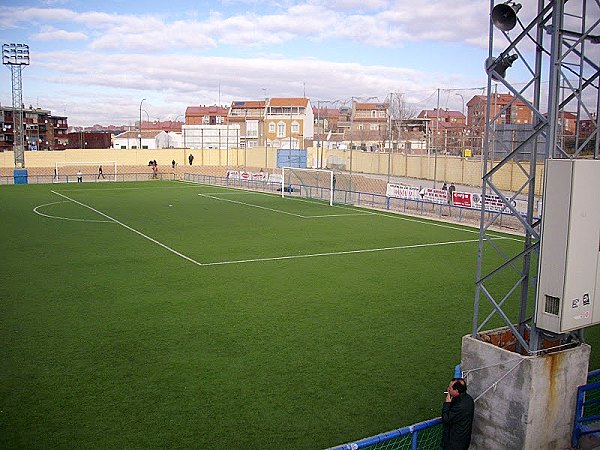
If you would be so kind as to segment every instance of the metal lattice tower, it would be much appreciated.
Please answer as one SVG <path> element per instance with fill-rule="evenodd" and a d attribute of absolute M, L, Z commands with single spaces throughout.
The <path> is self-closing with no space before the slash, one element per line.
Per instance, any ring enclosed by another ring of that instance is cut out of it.
<path fill-rule="evenodd" d="M 24 140 L 23 117 L 22 82 L 22 72 L 25 66 L 29 65 L 29 46 L 25 44 L 12 44 L 3 44 L 2 49 L 3 65 L 8 66 L 11 71 L 12 87 L 12 101 L 13 113 L 14 135 L 14 142 L 13 146 L 14 150 L 15 167 L 25 167 L 24 154 Z"/>
<path fill-rule="evenodd" d="M 537 287 L 537 269 L 542 219 L 535 216 L 536 184 L 540 182 L 536 164 L 550 158 L 599 157 L 600 67 L 600 0 L 537 0 L 537 11 L 529 12 L 532 19 L 526 24 L 517 17 L 522 6 L 511 1 L 496 5 L 490 0 L 489 51 L 485 66 L 488 74 L 486 120 L 483 163 L 482 206 L 472 336 L 491 326 L 506 325 L 516 338 L 518 350 L 531 354 L 537 351 L 543 335 L 534 322 L 535 295 Z M 490 157 L 499 144 L 492 135 L 496 124 L 517 109 L 517 102 L 522 102 L 530 112 L 532 121 L 522 142 L 510 149 L 503 148 L 503 160 L 497 161 Z M 524 246 L 514 255 L 491 230 L 494 224 L 501 219 L 501 214 L 484 210 L 486 195 L 498 196 L 505 208 L 519 220 L 524 239 Z M 494 184 L 493 176 L 509 164 L 514 164 L 523 182 L 515 193 L 508 197 Z M 500 109 L 494 102 L 495 94 L 491 94 L 493 81 L 513 94 L 513 100 Z M 574 135 L 567 135 L 565 127 L 567 113 L 575 118 L 576 129 Z M 527 213 L 523 214 L 517 211 L 514 200 L 518 197 L 527 197 Z M 510 84 L 511 75 L 524 74 L 526 79 L 520 79 L 518 85 Z M 567 341 L 571 335 L 551 336 Z M 504 47 L 503 51 L 496 57 L 493 50 Z"/>

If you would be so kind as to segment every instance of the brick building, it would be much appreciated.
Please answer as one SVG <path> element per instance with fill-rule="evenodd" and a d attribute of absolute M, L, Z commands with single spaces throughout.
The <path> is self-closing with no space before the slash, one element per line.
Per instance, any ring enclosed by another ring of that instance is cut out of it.
<path fill-rule="evenodd" d="M 67 132 L 68 126 L 66 117 L 52 115 L 51 111 L 38 108 L 30 107 L 23 109 L 23 133 L 25 150 L 62 150 L 66 148 L 68 143 L 67 136 Z M 0 107 L 0 151 L 12 150 L 14 145 L 15 138 L 14 127 L 16 111 L 11 107 Z"/>

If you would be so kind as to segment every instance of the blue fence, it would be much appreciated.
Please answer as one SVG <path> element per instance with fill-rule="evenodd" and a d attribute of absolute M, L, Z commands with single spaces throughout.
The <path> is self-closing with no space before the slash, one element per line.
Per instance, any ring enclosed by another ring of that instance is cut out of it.
<path fill-rule="evenodd" d="M 590 434 L 600 433 L 600 370 L 596 370 L 589 373 L 587 378 L 588 384 L 578 387 L 578 392 L 573 432 L 572 441 L 573 448 L 578 448 L 580 443 L 581 437 Z"/>
<path fill-rule="evenodd" d="M 442 431 L 442 418 L 436 418 L 398 429 L 373 436 L 332 448 L 331 450 L 379 449 L 405 449 L 409 450 L 440 449 Z"/>

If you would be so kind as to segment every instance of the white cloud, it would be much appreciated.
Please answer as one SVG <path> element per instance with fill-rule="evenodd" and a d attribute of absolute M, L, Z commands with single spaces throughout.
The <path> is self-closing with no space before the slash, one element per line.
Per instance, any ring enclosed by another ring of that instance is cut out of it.
<path fill-rule="evenodd" d="M 254 0 L 235 1 L 236 13 L 222 9 L 222 3 L 213 5 L 214 11 L 176 11 L 171 14 L 123 15 L 98 11 L 81 12 L 62 8 L 0 8 L 0 24 L 9 23 L 30 32 L 29 38 L 39 40 L 68 41 L 70 51 L 36 52 L 35 63 L 26 72 L 24 95 L 39 97 L 39 104 L 50 106 L 60 101 L 69 104 L 56 109 L 59 114 L 66 108 L 72 124 L 121 123 L 135 111 L 140 99 L 146 96 L 151 117 L 182 113 L 189 104 L 214 104 L 220 99 L 224 105 L 235 99 L 259 99 L 265 95 L 274 96 L 300 96 L 305 92 L 313 101 L 376 96 L 382 100 L 389 92 L 414 91 L 414 98 L 425 98 L 435 87 L 452 85 L 472 85 L 473 81 L 451 73 L 433 73 L 396 67 L 398 58 L 389 65 L 361 63 L 360 54 L 348 56 L 347 62 L 330 62 L 327 58 L 287 57 L 279 53 L 293 46 L 298 54 L 316 55 L 313 49 L 324 48 L 337 41 L 373 48 L 401 48 L 413 42 L 461 43 L 471 47 L 487 47 L 487 5 L 475 0 L 449 5 L 446 1 L 414 2 L 395 0 L 309 0 L 301 2 L 265 2 Z M 234 48 L 239 57 L 228 57 L 227 48 Z M 249 5 L 246 11 L 236 8 L 241 4 Z M 222 57 L 208 56 L 222 53 Z"/>
<path fill-rule="evenodd" d="M 321 1 L 294 3 L 285 8 L 267 9 L 268 13 L 251 12 L 227 15 L 221 12 L 215 12 L 175 21 L 156 15 L 122 15 L 99 12 L 76 13 L 67 9 L 21 8 L 11 9 L 11 19 L 19 23 L 43 23 L 51 25 L 56 22 L 69 22 L 80 27 L 81 33 L 88 34 L 92 29 L 99 35 L 91 44 L 92 48 L 105 50 L 129 48 L 134 49 L 194 48 L 201 49 L 223 43 L 228 45 L 261 46 L 290 42 L 298 38 L 308 38 L 312 40 L 351 39 L 359 43 L 379 47 L 401 46 L 404 42 L 421 40 L 451 42 L 474 42 L 478 37 L 487 33 L 487 6 L 480 2 L 473 1 L 450 5 L 441 0 L 415 4 L 407 1 L 367 0 L 342 0 L 333 2 Z M 7 20 L 9 13 L 8 8 L 1 8 L 0 21 Z"/>
<path fill-rule="evenodd" d="M 57 29 L 52 27 L 43 27 L 41 31 L 30 36 L 33 40 L 46 41 L 64 40 L 65 41 L 83 41 L 87 39 L 87 37 L 84 33 L 80 32 L 71 32 L 64 30 Z"/>

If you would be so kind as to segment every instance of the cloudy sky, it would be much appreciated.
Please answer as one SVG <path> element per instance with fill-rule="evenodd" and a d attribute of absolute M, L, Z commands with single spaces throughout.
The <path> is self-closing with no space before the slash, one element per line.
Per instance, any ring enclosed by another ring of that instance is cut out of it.
<path fill-rule="evenodd" d="M 139 117 L 139 104 L 144 97 L 143 118 L 173 120 L 183 115 L 187 106 L 220 104 L 229 105 L 232 100 L 257 100 L 265 97 L 308 96 L 313 103 L 335 106 L 350 102 L 351 97 L 383 101 L 390 92 L 400 93 L 418 110 L 437 106 L 437 89 L 441 89 L 440 106 L 458 110 L 487 83 L 482 61 L 487 57 L 489 2 L 478 0 L 451 2 L 444 0 L 257 0 L 191 1 L 60 0 L 28 1 L 3 0 L 0 4 L 0 42 L 29 44 L 31 64 L 23 72 L 23 94 L 25 105 L 49 109 L 55 114 L 68 116 L 70 125 L 115 124 L 133 123 Z M 12 105 L 10 70 L 5 66 L 0 74 L 0 103 Z"/>

